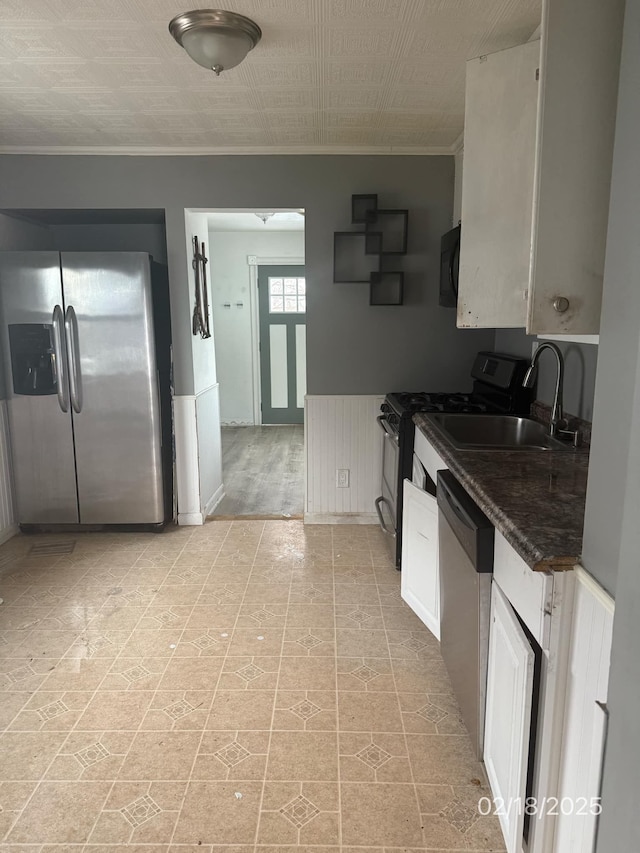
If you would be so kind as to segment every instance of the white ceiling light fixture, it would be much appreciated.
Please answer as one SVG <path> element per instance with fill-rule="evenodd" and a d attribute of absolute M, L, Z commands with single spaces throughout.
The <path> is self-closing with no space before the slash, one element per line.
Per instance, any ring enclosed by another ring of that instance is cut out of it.
<path fill-rule="evenodd" d="M 252 20 L 242 15 L 222 10 L 207 10 L 190 11 L 177 16 L 170 21 L 169 30 L 174 39 L 182 46 L 193 60 L 203 67 L 214 71 L 217 76 L 241 63 L 249 52 L 260 41 L 262 34 L 260 27 Z"/>
<path fill-rule="evenodd" d="M 255 214 L 266 226 L 266 223 L 270 218 L 274 216 L 274 213 L 268 212 L 270 213 L 264 212 L 265 213 L 257 212 Z"/>

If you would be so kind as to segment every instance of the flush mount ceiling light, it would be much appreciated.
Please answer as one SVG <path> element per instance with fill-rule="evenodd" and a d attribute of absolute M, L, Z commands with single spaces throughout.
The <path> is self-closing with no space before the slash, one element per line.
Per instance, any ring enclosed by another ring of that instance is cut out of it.
<path fill-rule="evenodd" d="M 270 218 L 274 216 L 274 213 L 270 212 L 269 213 L 265 212 L 265 213 L 256 212 L 255 215 L 256 216 L 266 225 L 266 223 Z"/>
<path fill-rule="evenodd" d="M 243 61 L 249 51 L 255 47 L 262 35 L 260 27 L 252 20 L 242 15 L 220 10 L 194 10 L 177 16 L 169 23 L 169 31 L 174 38 L 186 51 L 193 60 L 203 67 L 213 70 L 218 77 L 222 71 L 231 69 Z"/>

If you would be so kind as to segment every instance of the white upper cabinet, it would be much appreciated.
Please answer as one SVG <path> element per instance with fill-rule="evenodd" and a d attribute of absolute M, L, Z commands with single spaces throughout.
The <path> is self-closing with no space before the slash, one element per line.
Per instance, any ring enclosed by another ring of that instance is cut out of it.
<path fill-rule="evenodd" d="M 462 327 L 522 327 L 526 322 L 531 238 L 538 85 L 536 74 L 539 63 L 540 42 L 536 41 L 467 62 L 462 210 L 457 326 Z"/>
<path fill-rule="evenodd" d="M 590 335 L 598 334 L 602 289 L 624 0 L 544 0 L 541 40 L 468 62 L 467 77 L 458 322 L 459 327 L 525 327 L 530 334 Z"/>

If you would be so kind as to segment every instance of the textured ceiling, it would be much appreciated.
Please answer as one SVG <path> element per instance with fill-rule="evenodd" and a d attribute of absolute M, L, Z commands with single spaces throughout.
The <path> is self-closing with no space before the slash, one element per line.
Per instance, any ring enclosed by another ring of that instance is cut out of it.
<path fill-rule="evenodd" d="M 168 34 L 168 20 L 196 4 L 177 0 L 0 0 L 0 151 L 40 150 L 180 152 L 432 152 L 452 150 L 463 127 L 465 59 L 525 42 L 539 24 L 541 0 L 236 0 L 224 0 L 223 8 L 250 16 L 262 27 L 263 39 L 242 64 L 218 78 L 193 62 Z"/>

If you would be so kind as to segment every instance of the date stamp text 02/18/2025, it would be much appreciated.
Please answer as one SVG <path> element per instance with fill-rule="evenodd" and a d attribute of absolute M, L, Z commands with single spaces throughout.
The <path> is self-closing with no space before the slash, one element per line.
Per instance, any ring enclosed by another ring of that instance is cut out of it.
<path fill-rule="evenodd" d="M 508 817 L 514 813 L 541 818 L 547 816 L 596 816 L 602 813 L 601 797 L 579 797 L 575 798 L 569 797 L 560 798 L 551 796 L 539 798 L 535 797 L 520 797 L 507 799 L 499 797 L 481 797 L 478 801 L 478 812 L 484 816 L 492 814 L 498 816 L 504 816 Z"/>

